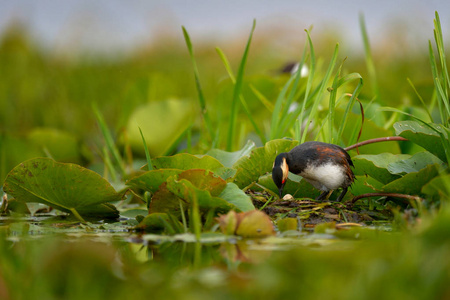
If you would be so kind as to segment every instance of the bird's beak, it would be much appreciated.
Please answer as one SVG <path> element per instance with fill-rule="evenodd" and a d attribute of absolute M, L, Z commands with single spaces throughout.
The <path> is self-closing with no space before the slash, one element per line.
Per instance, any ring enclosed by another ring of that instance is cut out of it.
<path fill-rule="evenodd" d="M 279 197 L 282 198 L 284 185 L 280 187 L 279 190 Z"/>

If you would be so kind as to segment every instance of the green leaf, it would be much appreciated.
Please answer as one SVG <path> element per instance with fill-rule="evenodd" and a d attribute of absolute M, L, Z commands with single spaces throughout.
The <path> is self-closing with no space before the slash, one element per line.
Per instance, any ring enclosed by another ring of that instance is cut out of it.
<path fill-rule="evenodd" d="M 5 181 L 4 187 L 4 191 L 13 196 L 18 200 L 26 202 L 36 202 L 45 204 L 66 212 L 70 212 L 74 209 L 78 209 L 102 203 L 120 200 L 121 197 L 107 181 L 98 174 L 92 171 L 75 164 L 63 163 L 59 163 L 51 159 L 45 158 L 39 158 L 26 161 L 14 168 L 8 175 Z M 83 213 L 89 211 L 89 209 L 83 209 Z"/>
<path fill-rule="evenodd" d="M 212 172 L 206 170 L 200 169 L 191 169 L 185 171 L 178 175 L 178 180 L 182 180 L 185 179 L 192 183 L 196 188 L 207 191 L 213 196 L 218 196 L 225 188 L 227 184 L 224 180 L 219 177 L 215 176 Z"/>
<path fill-rule="evenodd" d="M 422 187 L 422 193 L 433 196 L 437 196 L 439 200 L 443 200 L 448 201 L 450 198 L 450 174 L 446 174 L 434 178 Z"/>
<path fill-rule="evenodd" d="M 273 140 L 265 144 L 265 146 L 254 149 L 249 156 L 241 157 L 233 166 L 237 171 L 234 182 L 241 188 L 243 188 L 258 180 L 261 175 L 271 172 L 275 158 L 280 153 L 288 151 L 298 144 L 297 141 L 277 139 L 279 140 Z"/>
<path fill-rule="evenodd" d="M 218 149 L 212 149 L 206 153 L 206 154 L 215 158 L 225 166 L 230 168 L 241 158 L 250 154 L 251 150 L 255 148 L 255 144 L 253 141 L 249 140 L 245 146 L 240 150 L 233 152 L 229 152 Z"/>
<path fill-rule="evenodd" d="M 228 183 L 226 187 L 219 196 L 219 197 L 232 204 L 236 206 L 239 210 L 244 212 L 247 211 L 254 210 L 255 208 L 249 196 L 246 195 L 236 184 L 232 183 Z"/>
<path fill-rule="evenodd" d="M 177 180 L 173 177 L 170 177 L 167 182 L 167 189 L 175 195 L 180 198 L 184 199 L 187 203 L 192 204 L 195 197 L 197 199 L 200 210 L 204 211 L 208 211 L 214 209 L 218 213 L 227 213 L 229 210 L 236 209 L 236 206 L 224 200 L 217 197 L 212 197 L 209 191 L 197 188 L 194 184 L 189 181 L 185 179 Z"/>
<path fill-rule="evenodd" d="M 383 187 L 383 191 L 387 192 L 396 193 L 402 193 L 406 194 L 415 195 L 420 194 L 422 187 L 426 184 L 432 179 L 438 175 L 438 171 L 439 165 L 435 164 L 433 165 L 429 165 L 417 172 L 412 172 L 407 174 L 402 177 L 387 184 Z"/>
<path fill-rule="evenodd" d="M 300 182 L 294 181 L 289 178 L 288 179 L 283 190 L 283 194 L 290 194 L 294 197 L 301 198 L 310 198 L 314 199 L 321 193 L 310 184 L 304 180 L 300 180 Z M 260 177 L 258 181 L 259 184 L 269 189 L 278 195 L 278 189 L 273 181 L 271 173 Z"/>
<path fill-rule="evenodd" d="M 171 156 L 164 156 L 151 159 L 153 164 L 154 169 L 178 169 L 182 170 L 197 169 L 201 169 L 210 170 L 214 172 L 217 169 L 225 167 L 216 159 L 208 155 L 200 156 L 195 156 L 191 154 L 186 153 L 182 153 Z"/>
<path fill-rule="evenodd" d="M 354 170 L 356 175 L 362 175 L 366 174 L 372 177 L 382 183 L 386 184 L 399 178 L 400 178 L 400 175 L 392 174 L 388 169 L 389 164 L 397 161 L 406 159 L 410 158 L 410 155 L 400 154 L 395 155 L 391 153 L 384 153 L 376 155 L 359 155 L 352 158 L 355 167 Z"/>
<path fill-rule="evenodd" d="M 105 219 L 115 219 L 119 218 L 120 214 L 116 207 L 110 203 L 102 203 L 94 205 L 86 206 L 85 206 L 77 208 L 77 212 L 84 217 L 88 218 Z"/>
<path fill-rule="evenodd" d="M 389 164 L 387 170 L 392 174 L 404 174 L 418 171 L 424 168 L 428 165 L 437 164 L 442 164 L 442 161 L 435 156 L 429 152 L 420 152 L 415 154 L 411 157 L 407 159 L 401 160 L 396 161 Z"/>
<path fill-rule="evenodd" d="M 141 231 L 156 233 L 160 233 L 165 232 L 173 234 L 180 233 L 184 231 L 183 225 L 177 220 L 173 218 L 168 214 L 164 213 L 151 213 L 144 218 L 135 228 L 136 230 Z"/>
<path fill-rule="evenodd" d="M 440 135 L 435 131 L 428 127 L 416 121 L 402 121 L 394 124 L 394 128 L 397 135 L 401 136 L 422 147 L 438 157 L 440 159 L 445 162 L 447 162 L 447 158 L 445 152 L 445 148 L 443 147 Z M 448 136 L 445 130 L 439 125 L 434 124 L 434 128 L 443 134 L 444 138 L 448 139 Z"/>
<path fill-rule="evenodd" d="M 189 202 L 177 196 L 168 190 L 166 181 L 160 187 L 158 191 L 154 194 L 150 202 L 149 207 L 149 213 L 164 213 L 171 214 L 181 220 L 180 200 L 183 206 L 183 210 L 186 210 L 186 208 L 189 204 Z"/>
<path fill-rule="evenodd" d="M 157 101 L 148 103 L 137 108 L 130 117 L 126 128 L 127 140 L 134 152 L 144 155 L 145 153 L 139 128 L 141 128 L 151 156 L 154 157 L 166 154 L 174 145 L 178 141 L 180 137 L 190 126 L 194 111 L 189 102 L 175 99 L 167 99 L 163 101 Z"/>
<path fill-rule="evenodd" d="M 174 175 L 177 175 L 183 172 L 183 170 L 175 169 L 160 169 L 158 170 L 154 170 L 148 171 L 141 175 L 135 177 L 127 181 L 127 185 L 133 188 L 142 189 L 150 192 L 155 193 L 164 182 L 166 182 L 167 178 Z"/>

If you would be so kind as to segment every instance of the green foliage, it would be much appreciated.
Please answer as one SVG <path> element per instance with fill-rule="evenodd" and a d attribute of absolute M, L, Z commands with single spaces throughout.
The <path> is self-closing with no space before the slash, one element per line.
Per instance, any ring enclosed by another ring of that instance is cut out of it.
<path fill-rule="evenodd" d="M 36 202 L 48 205 L 69 213 L 80 214 L 86 211 L 89 212 L 89 207 L 107 202 L 118 201 L 121 197 L 108 182 L 96 173 L 75 164 L 59 163 L 47 158 L 38 158 L 23 162 L 12 170 L 8 175 L 3 186 L 5 192 L 10 194 L 18 200 L 26 202 Z M 101 207 L 95 206 L 95 211 L 102 211 Z M 108 212 L 112 209 L 109 207 L 105 207 Z"/>

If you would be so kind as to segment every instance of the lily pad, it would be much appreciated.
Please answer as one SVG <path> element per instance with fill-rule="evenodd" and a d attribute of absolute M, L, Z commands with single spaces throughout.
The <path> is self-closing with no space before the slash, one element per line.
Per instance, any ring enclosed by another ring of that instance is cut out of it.
<path fill-rule="evenodd" d="M 213 149 L 207 152 L 207 155 L 209 155 L 215 158 L 222 163 L 225 167 L 229 167 L 230 168 L 241 158 L 250 154 L 251 150 L 255 148 L 255 144 L 253 141 L 249 140 L 247 143 L 241 150 L 233 152 L 228 152 L 223 150 L 217 149 Z"/>
<path fill-rule="evenodd" d="M 426 167 L 416 172 L 412 172 L 407 174 L 402 177 L 387 184 L 382 188 L 386 192 L 397 193 L 401 193 L 413 195 L 417 195 L 421 193 L 422 187 L 426 184 L 432 179 L 438 175 L 439 164 L 433 164 Z"/>
<path fill-rule="evenodd" d="M 416 121 L 412 121 L 408 120 L 395 123 L 394 128 L 397 135 L 401 136 L 422 147 L 438 157 L 440 159 L 445 162 L 447 162 L 447 160 L 444 147 L 443 147 L 440 135 L 435 131 L 428 127 Z M 444 137 L 448 139 L 448 136 L 445 129 L 441 125 L 433 124 L 433 128 L 434 127 L 444 135 Z"/>
<path fill-rule="evenodd" d="M 269 217 L 263 212 L 258 210 L 252 210 L 252 211 L 237 213 L 234 211 L 230 211 L 228 214 L 220 216 L 217 220 L 221 229 L 222 233 L 229 235 L 233 234 L 244 237 L 251 238 L 264 237 L 272 235 L 275 235 L 275 232 L 273 224 Z"/>
<path fill-rule="evenodd" d="M 226 187 L 219 196 L 219 197 L 232 204 L 236 206 L 239 210 L 244 212 L 247 211 L 254 210 L 255 208 L 249 196 L 246 195 L 236 184 L 232 183 L 228 183 Z"/>
<path fill-rule="evenodd" d="M 214 171 L 224 167 L 218 160 L 213 157 L 208 155 L 201 156 L 197 156 L 190 154 L 186 153 L 182 153 L 171 156 L 167 156 L 157 157 L 152 159 L 153 169 L 178 169 L 182 170 L 197 169 L 202 169 Z"/>
<path fill-rule="evenodd" d="M 184 199 L 188 203 L 192 203 L 196 199 L 201 210 L 205 210 L 207 211 L 213 209 L 218 213 L 225 213 L 233 209 L 237 209 L 236 206 L 220 198 L 211 196 L 210 192 L 206 190 L 198 189 L 194 184 L 189 181 L 185 179 L 177 180 L 173 177 L 170 177 L 167 182 L 167 189 L 179 198 Z"/>
<path fill-rule="evenodd" d="M 353 162 L 355 166 L 354 170 L 356 175 L 364 175 L 366 174 L 374 178 L 380 182 L 386 184 L 399 178 L 400 178 L 400 175 L 393 174 L 388 171 L 388 165 L 392 163 L 401 160 L 407 159 L 411 157 L 410 155 L 386 153 L 382 153 L 377 155 L 359 155 L 352 158 Z"/>
<path fill-rule="evenodd" d="M 81 209 L 86 214 L 90 209 L 82 209 L 87 207 L 102 203 L 120 200 L 121 197 L 108 182 L 98 174 L 92 171 L 75 164 L 65 163 L 59 163 L 51 159 L 45 158 L 39 158 L 26 161 L 15 167 L 8 175 L 4 184 L 4 191 L 13 196 L 18 200 L 26 202 L 36 202 L 45 204 L 66 212 L 72 212 Z"/>
<path fill-rule="evenodd" d="M 127 181 L 127 185 L 131 186 L 133 188 L 141 189 L 155 193 L 160 187 L 166 181 L 168 177 L 179 174 L 183 172 L 183 170 L 175 169 L 161 169 L 155 170 L 148 171 L 143 174 L 133 178 Z"/>
<path fill-rule="evenodd" d="M 189 205 L 189 202 L 177 196 L 168 190 L 167 183 L 163 183 L 160 188 L 153 196 L 150 203 L 149 208 L 149 213 L 164 213 L 171 214 L 180 219 L 181 217 L 180 202 L 183 208 L 183 209 Z"/>
<path fill-rule="evenodd" d="M 199 189 L 208 191 L 213 196 L 218 196 L 225 188 L 227 184 L 222 178 L 216 176 L 210 171 L 205 170 L 201 169 L 191 169 L 178 174 L 178 180 L 186 179 L 192 183 L 195 187 Z"/>
<path fill-rule="evenodd" d="M 180 233 L 184 231 L 183 224 L 176 219 L 175 219 L 168 214 L 164 213 L 151 213 L 144 218 L 135 228 L 136 230 L 141 231 L 156 233 L 160 233 L 165 232 L 173 234 Z"/>
<path fill-rule="evenodd" d="M 315 198 L 321 193 L 316 189 L 310 184 L 304 180 L 299 181 L 301 182 L 293 181 L 289 177 L 282 192 L 285 194 L 290 194 L 294 197 L 301 198 Z M 279 192 L 277 187 L 273 181 L 271 173 L 260 177 L 258 181 L 259 184 L 269 189 L 278 195 Z"/>
<path fill-rule="evenodd" d="M 434 155 L 429 152 L 420 152 L 415 154 L 411 157 L 407 159 L 401 160 L 396 161 L 389 164 L 387 170 L 392 174 L 405 174 L 418 171 L 424 168 L 428 165 L 437 164 L 442 164 L 442 161 Z"/>
<path fill-rule="evenodd" d="M 268 142 L 264 147 L 260 147 L 253 150 L 249 156 L 245 156 L 238 160 L 233 166 L 237 171 L 234 182 L 241 188 L 243 188 L 258 180 L 261 175 L 271 172 L 275 158 L 279 153 L 290 151 L 299 142 L 291 140 L 278 139 Z"/>

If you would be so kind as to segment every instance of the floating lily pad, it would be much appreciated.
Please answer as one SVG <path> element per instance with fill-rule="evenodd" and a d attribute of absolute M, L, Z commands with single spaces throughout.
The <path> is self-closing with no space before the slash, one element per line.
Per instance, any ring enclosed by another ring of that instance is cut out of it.
<path fill-rule="evenodd" d="M 204 169 L 214 171 L 220 168 L 224 167 L 217 159 L 209 155 L 197 156 L 191 154 L 185 153 L 182 153 L 171 156 L 165 156 L 157 157 L 152 159 L 153 167 L 155 169 L 179 169 L 183 170 L 196 169 Z"/>
<path fill-rule="evenodd" d="M 282 192 L 285 194 L 290 194 L 294 197 L 301 198 L 315 198 L 321 193 L 316 189 L 310 184 L 304 180 L 299 181 L 301 182 L 293 181 L 289 177 Z M 259 184 L 269 189 L 278 195 L 279 191 L 278 188 L 273 181 L 271 173 L 260 177 L 258 181 Z"/>
<path fill-rule="evenodd" d="M 386 153 L 382 153 L 377 155 L 359 155 L 352 158 L 353 162 L 355 166 L 354 170 L 356 175 L 364 175 L 366 174 L 374 178 L 380 182 L 386 184 L 401 177 L 399 175 L 393 174 L 388 171 L 388 165 L 394 162 L 401 160 L 407 159 L 411 157 L 410 155 L 398 154 Z"/>
<path fill-rule="evenodd" d="M 73 212 L 74 209 L 81 213 L 79 210 L 86 214 L 90 211 L 87 207 L 102 203 L 120 200 L 121 197 L 108 182 L 98 174 L 92 171 L 75 164 L 63 163 L 59 163 L 51 159 L 45 158 L 38 158 L 26 161 L 14 168 L 8 175 L 4 184 L 4 191 L 13 196 L 18 200 L 26 202 L 36 202 L 45 204 L 66 212 Z"/>
<path fill-rule="evenodd" d="M 166 182 L 167 178 L 174 175 L 177 175 L 183 172 L 183 170 L 175 169 L 161 169 L 155 170 L 148 171 L 143 174 L 133 178 L 126 183 L 133 188 L 144 189 L 142 190 L 149 191 L 155 193 L 164 182 Z"/>
<path fill-rule="evenodd" d="M 391 182 L 382 187 L 385 192 L 398 193 L 402 193 L 406 194 L 415 195 L 420 194 L 422 187 L 426 184 L 432 179 L 438 175 L 439 171 L 439 165 L 435 164 L 433 165 L 429 165 L 417 172 L 413 172 L 409 173 L 398 179 Z"/>
<path fill-rule="evenodd" d="M 244 212 L 247 211 L 254 210 L 255 208 L 249 196 L 246 195 L 236 184 L 232 183 L 228 183 L 226 187 L 219 196 L 219 197 L 232 204 L 236 206 L 239 210 Z"/>
<path fill-rule="evenodd" d="M 185 179 L 177 180 L 173 177 L 170 177 L 167 182 L 167 189 L 179 198 L 184 199 L 188 203 L 192 203 L 196 199 L 201 210 L 205 210 L 207 211 L 213 209 L 218 213 L 225 213 L 233 209 L 237 209 L 236 206 L 220 198 L 211 196 L 210 192 L 206 190 L 198 189 L 194 184 L 189 181 Z"/>
<path fill-rule="evenodd" d="M 404 159 L 389 163 L 388 168 L 387 166 L 388 171 L 392 174 L 405 174 L 418 171 L 424 168 L 428 165 L 437 164 L 442 164 L 442 161 L 434 155 L 429 152 L 420 152 L 415 154 L 411 158 Z"/>
<path fill-rule="evenodd" d="M 170 215 L 165 213 L 151 213 L 144 218 L 135 228 L 136 230 L 141 231 L 156 233 L 160 233 L 165 232 L 173 234 L 180 233 L 184 231 L 183 224 L 174 218 Z"/>
<path fill-rule="evenodd" d="M 280 153 L 289 151 L 299 143 L 296 141 L 279 139 L 277 140 L 273 140 L 267 143 L 264 147 L 260 147 L 252 150 L 251 154 L 249 156 L 245 156 L 238 160 L 233 166 L 237 171 L 234 182 L 241 188 L 243 188 L 258 180 L 259 177 L 269 172 L 271 172 L 275 158 Z"/>
<path fill-rule="evenodd" d="M 183 209 L 189 205 L 188 201 L 180 198 L 168 190 L 167 183 L 163 183 L 160 188 L 153 196 L 150 203 L 149 208 L 149 213 L 164 213 L 171 214 L 178 218 L 181 218 L 181 213 L 180 202 Z"/>
<path fill-rule="evenodd" d="M 216 176 L 210 171 L 205 170 L 201 169 L 191 169 L 178 174 L 178 180 L 186 179 L 192 183 L 196 188 L 210 192 L 211 196 L 218 196 L 225 188 L 227 184 L 222 178 Z"/>
<path fill-rule="evenodd" d="M 244 237 L 251 238 L 264 237 L 272 235 L 275 235 L 275 232 L 273 224 L 269 217 L 263 212 L 258 210 L 252 210 L 252 211 L 237 213 L 234 211 L 230 211 L 227 215 L 223 215 L 218 218 L 219 225 L 221 229 L 223 234 L 233 234 Z"/>
<path fill-rule="evenodd" d="M 233 152 L 229 152 L 218 149 L 213 149 L 207 152 L 207 155 L 209 155 L 215 158 L 222 163 L 225 167 L 229 167 L 230 168 L 241 158 L 250 154 L 251 150 L 255 148 L 255 144 L 253 141 L 249 140 L 247 143 L 241 150 Z"/>
<path fill-rule="evenodd" d="M 447 162 L 447 159 L 440 135 L 435 131 L 425 125 L 420 123 L 416 121 L 408 121 L 395 122 L 394 128 L 397 135 L 401 136 L 422 147 L 438 157 L 440 159 L 445 162 Z M 448 136 L 445 129 L 441 125 L 433 124 L 431 125 L 444 135 L 444 137 L 448 139 Z"/>

